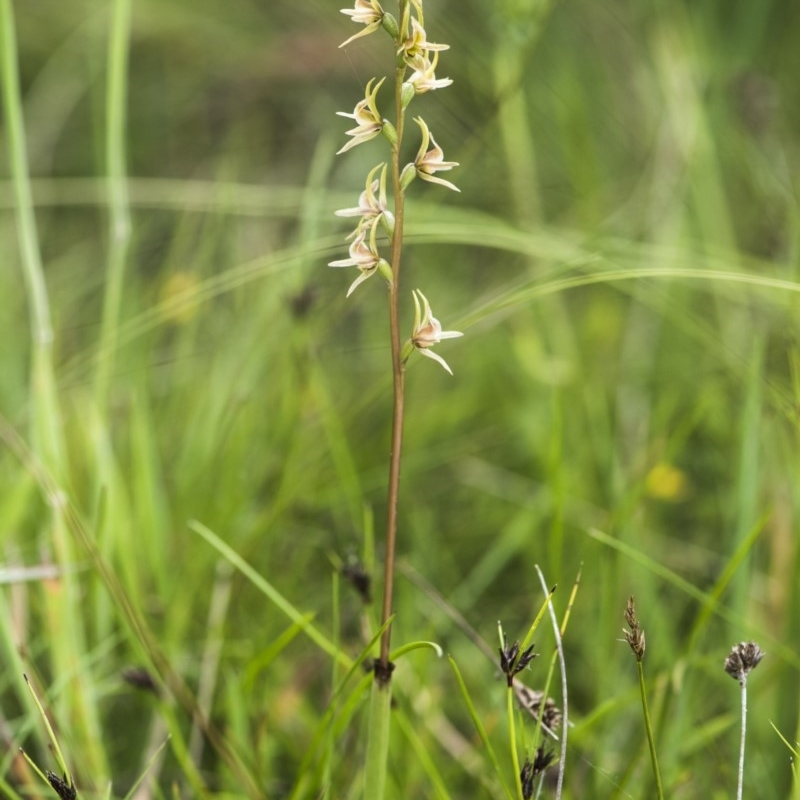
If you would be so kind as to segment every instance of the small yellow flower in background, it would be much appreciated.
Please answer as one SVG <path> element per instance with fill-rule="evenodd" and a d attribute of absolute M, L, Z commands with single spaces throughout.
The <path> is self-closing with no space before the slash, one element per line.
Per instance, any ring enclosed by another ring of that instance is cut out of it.
<path fill-rule="evenodd" d="M 388 280 L 391 280 L 391 267 L 378 253 L 376 243 L 376 232 L 377 226 L 376 221 L 371 227 L 369 234 L 369 242 L 366 241 L 367 231 L 363 230 L 356 236 L 349 248 L 349 258 L 329 262 L 328 266 L 335 267 L 345 267 L 354 266 L 358 268 L 361 274 L 350 286 L 346 296 L 349 297 L 356 288 L 379 270 Z"/>
<path fill-rule="evenodd" d="M 341 44 L 340 48 L 346 46 L 354 40 L 372 33 L 380 27 L 384 16 L 384 12 L 377 0 L 355 0 L 354 9 L 341 9 L 341 13 L 350 16 L 353 22 L 360 23 L 366 25 L 365 29 L 354 35 Z"/>
<path fill-rule="evenodd" d="M 342 209 L 335 212 L 336 217 L 360 217 L 357 227 L 347 238 L 357 236 L 366 227 L 383 219 L 386 224 L 387 229 L 391 232 L 394 226 L 394 217 L 387 205 L 386 187 L 387 165 L 383 163 L 373 168 L 369 173 L 366 180 L 365 190 L 360 195 L 357 207 Z M 380 179 L 375 179 L 374 175 L 381 169 Z"/>
<path fill-rule="evenodd" d="M 645 486 L 648 497 L 667 502 L 679 502 L 684 499 L 689 491 L 689 482 L 685 473 L 676 467 L 667 463 L 662 462 L 657 464 L 650 470 L 645 479 Z"/>
<path fill-rule="evenodd" d="M 183 324 L 188 322 L 195 316 L 199 306 L 202 287 L 200 279 L 193 273 L 186 271 L 177 271 L 172 274 L 160 289 L 159 296 L 159 304 L 163 320 L 176 324 Z"/>
<path fill-rule="evenodd" d="M 365 98 L 357 103 L 352 113 L 342 112 L 335 112 L 340 116 L 351 118 L 357 122 L 357 126 L 345 133 L 354 138 L 338 151 L 337 155 L 346 152 L 357 145 L 377 137 L 382 131 L 384 124 L 376 105 L 376 95 L 385 79 L 383 77 L 373 88 L 374 78 L 368 82 L 365 91 Z"/>
<path fill-rule="evenodd" d="M 447 171 L 458 165 L 458 162 L 445 162 L 442 149 L 436 142 L 429 130 L 427 125 L 421 117 L 414 118 L 422 132 L 422 142 L 413 165 L 417 176 L 426 181 L 444 186 L 456 192 L 461 192 L 454 184 L 444 179 L 436 177 L 434 173 L 441 171 Z M 429 142 L 433 146 L 428 150 Z"/>
<path fill-rule="evenodd" d="M 415 307 L 414 327 L 409 345 L 422 355 L 438 362 L 452 376 L 452 371 L 444 359 L 430 350 L 432 346 L 445 339 L 461 337 L 464 333 L 453 331 L 443 331 L 441 324 L 433 315 L 428 301 L 421 291 L 413 289 L 412 293 Z M 410 349 L 408 345 L 404 349 L 404 361 L 410 354 Z"/>

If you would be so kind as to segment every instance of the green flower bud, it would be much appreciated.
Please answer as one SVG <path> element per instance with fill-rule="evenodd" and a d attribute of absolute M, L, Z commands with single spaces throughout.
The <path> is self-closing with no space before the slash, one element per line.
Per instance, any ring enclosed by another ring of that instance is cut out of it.
<path fill-rule="evenodd" d="M 416 169 L 415 165 L 410 163 L 405 166 L 400 176 L 400 184 L 402 189 L 405 190 L 416 177 Z"/>
<path fill-rule="evenodd" d="M 413 99 L 416 93 L 416 90 L 413 84 L 409 82 L 403 82 L 401 89 L 401 100 L 402 108 L 405 109 Z"/>
<path fill-rule="evenodd" d="M 394 17 L 389 13 L 384 13 L 381 24 L 384 29 L 391 35 L 394 40 L 398 40 L 400 35 L 398 23 Z"/>
<path fill-rule="evenodd" d="M 385 259 L 381 258 L 378 262 L 377 266 L 377 270 L 386 280 L 389 285 L 392 285 L 394 276 L 391 266 Z"/>
<path fill-rule="evenodd" d="M 393 146 L 397 144 L 397 135 L 396 130 L 389 120 L 383 118 L 381 133 Z"/>

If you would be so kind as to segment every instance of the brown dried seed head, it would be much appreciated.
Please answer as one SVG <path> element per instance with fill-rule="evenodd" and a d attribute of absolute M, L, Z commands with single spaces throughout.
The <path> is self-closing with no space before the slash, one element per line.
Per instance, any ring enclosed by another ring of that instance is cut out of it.
<path fill-rule="evenodd" d="M 738 681 L 742 686 L 746 682 L 748 674 L 759 664 L 765 654 L 755 642 L 740 642 L 732 648 L 724 663 L 724 669 L 730 676 Z"/>
<path fill-rule="evenodd" d="M 625 611 L 624 618 L 629 627 L 629 630 L 622 629 L 625 637 L 638 662 L 642 661 L 645 650 L 645 636 L 643 631 L 636 616 L 634 599 L 631 595 L 628 600 Z"/>

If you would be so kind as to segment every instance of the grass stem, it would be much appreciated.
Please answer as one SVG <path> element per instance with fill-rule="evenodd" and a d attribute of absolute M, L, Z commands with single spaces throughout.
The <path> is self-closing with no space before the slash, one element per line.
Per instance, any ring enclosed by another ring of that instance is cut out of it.
<path fill-rule="evenodd" d="M 124 282 L 124 274 L 131 234 L 131 226 L 126 171 L 126 147 L 127 64 L 129 52 L 131 0 L 113 0 L 108 49 L 108 77 L 106 89 L 105 161 L 106 171 L 109 232 L 109 247 L 96 386 L 97 400 L 101 408 L 106 402 L 117 343 L 117 334 Z"/>
<path fill-rule="evenodd" d="M 737 800 L 742 800 L 743 794 L 744 766 L 745 752 L 746 727 L 747 705 L 747 687 L 746 680 L 741 683 L 741 731 L 737 783 Z"/>
<path fill-rule="evenodd" d="M 663 789 L 654 738 L 651 719 L 649 712 L 643 666 L 642 660 L 637 659 L 637 665 L 645 726 L 652 766 L 656 784 L 657 797 L 661 800 L 664 798 Z"/>

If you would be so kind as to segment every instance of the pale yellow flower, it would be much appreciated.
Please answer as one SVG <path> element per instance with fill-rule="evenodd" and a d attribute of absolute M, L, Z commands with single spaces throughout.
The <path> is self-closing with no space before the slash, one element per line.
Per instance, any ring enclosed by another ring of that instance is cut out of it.
<path fill-rule="evenodd" d="M 380 27 L 384 16 L 384 12 L 377 0 L 355 0 L 354 9 L 341 9 L 341 13 L 350 16 L 353 22 L 360 23 L 366 25 L 365 29 L 352 36 L 340 45 L 340 49 L 355 40 L 372 33 Z"/>
<path fill-rule="evenodd" d="M 385 78 L 381 79 L 373 88 L 374 78 L 368 82 L 365 91 L 365 98 L 357 103 L 352 113 L 342 112 L 336 112 L 337 115 L 353 119 L 359 124 L 345 133 L 354 138 L 338 151 L 337 155 L 347 151 L 357 145 L 377 137 L 382 131 L 384 124 L 376 105 L 376 95 Z"/>
<path fill-rule="evenodd" d="M 401 52 L 406 63 L 413 67 L 413 63 L 414 59 L 421 55 L 425 55 L 431 51 L 440 51 L 448 49 L 450 45 L 428 42 L 426 32 L 422 25 L 417 19 L 412 17 L 411 20 L 411 32 L 409 36 L 401 45 Z"/>
<path fill-rule="evenodd" d="M 377 220 L 369 231 L 363 230 L 355 237 L 349 248 L 349 258 L 329 262 L 328 266 L 335 267 L 348 267 L 353 266 L 357 267 L 361 274 L 350 286 L 346 295 L 348 298 L 358 286 L 378 271 L 386 276 L 391 275 L 391 269 L 387 262 L 381 258 L 377 250 L 376 239 Z M 369 232 L 369 241 L 366 240 Z"/>
<path fill-rule="evenodd" d="M 436 344 L 445 339 L 461 337 L 463 333 L 454 331 L 443 331 L 440 322 L 433 316 L 429 302 L 422 292 L 418 290 L 412 291 L 415 308 L 415 315 L 414 326 L 411 339 L 411 345 L 422 355 L 438 362 L 450 375 L 454 374 L 444 359 L 430 349 Z"/>
<path fill-rule="evenodd" d="M 365 189 L 359 197 L 358 206 L 335 211 L 335 216 L 344 217 L 360 217 L 357 228 L 350 236 L 356 236 L 367 226 L 381 220 L 385 222 L 386 228 L 391 232 L 394 226 L 394 218 L 387 206 L 386 187 L 387 165 L 383 163 L 373 168 L 367 176 Z M 374 179 L 374 175 L 381 169 L 380 179 Z"/>
<path fill-rule="evenodd" d="M 421 117 L 414 118 L 422 131 L 422 142 L 414 163 L 416 173 L 421 179 L 444 186 L 456 192 L 461 192 L 454 184 L 444 179 L 436 177 L 434 173 L 441 171 L 447 171 L 458 165 L 458 162 L 451 162 L 445 161 L 443 151 L 436 142 L 424 121 Z M 428 149 L 429 142 L 433 147 Z"/>
<path fill-rule="evenodd" d="M 433 59 L 429 59 L 427 55 L 422 55 L 415 58 L 412 65 L 415 70 L 410 77 L 405 81 L 405 85 L 409 85 L 413 87 L 414 93 L 419 94 L 449 86 L 454 82 L 450 78 L 437 79 L 435 75 L 435 70 L 438 63 L 439 52 L 434 52 Z"/>

